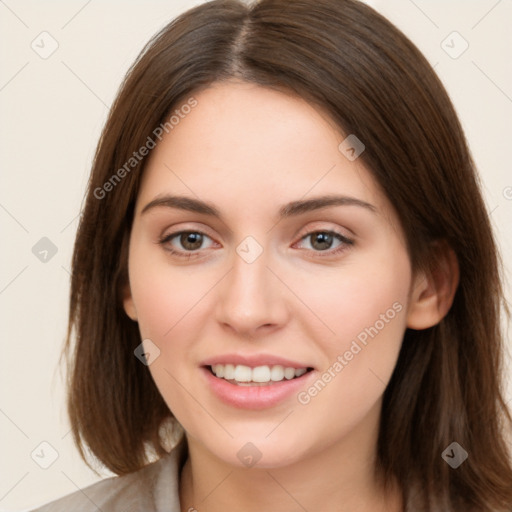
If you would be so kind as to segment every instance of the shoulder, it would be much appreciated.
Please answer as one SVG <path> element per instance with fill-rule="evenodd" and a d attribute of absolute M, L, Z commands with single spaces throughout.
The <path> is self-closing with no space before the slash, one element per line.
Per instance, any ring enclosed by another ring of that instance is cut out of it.
<path fill-rule="evenodd" d="M 160 512 L 164 510 L 171 512 L 180 512 L 179 495 L 179 473 L 181 465 L 186 454 L 186 443 L 182 439 L 169 454 L 137 471 L 126 475 L 107 478 L 33 510 L 30 512 L 96 512 L 100 510 L 104 512 Z"/>

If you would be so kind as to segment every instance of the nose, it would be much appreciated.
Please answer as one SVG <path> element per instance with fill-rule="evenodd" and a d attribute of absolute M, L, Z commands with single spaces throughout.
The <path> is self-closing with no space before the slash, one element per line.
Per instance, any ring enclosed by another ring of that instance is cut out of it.
<path fill-rule="evenodd" d="M 232 262 L 232 267 L 217 290 L 217 320 L 226 328 L 241 336 L 256 337 L 262 334 L 266 334 L 283 326 L 288 319 L 288 310 L 286 296 L 286 288 L 276 276 L 276 270 L 269 268 L 271 264 L 266 250 L 256 260 L 249 263 L 241 257 L 234 251 Z"/>

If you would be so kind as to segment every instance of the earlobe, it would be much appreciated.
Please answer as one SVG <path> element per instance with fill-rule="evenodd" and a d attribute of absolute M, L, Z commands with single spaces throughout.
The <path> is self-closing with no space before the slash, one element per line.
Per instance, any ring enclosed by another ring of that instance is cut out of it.
<path fill-rule="evenodd" d="M 420 272 L 414 280 L 410 298 L 407 319 L 407 327 L 417 330 L 427 329 L 439 323 L 446 315 L 451 308 L 459 281 L 459 265 L 454 251 L 447 243 L 438 241 L 433 248 L 432 258 L 433 262 L 431 272 Z"/>
<path fill-rule="evenodd" d="M 129 318 L 134 321 L 138 320 L 137 314 L 131 291 L 129 284 L 127 284 L 124 289 L 123 296 L 123 306 L 126 313 Z"/>

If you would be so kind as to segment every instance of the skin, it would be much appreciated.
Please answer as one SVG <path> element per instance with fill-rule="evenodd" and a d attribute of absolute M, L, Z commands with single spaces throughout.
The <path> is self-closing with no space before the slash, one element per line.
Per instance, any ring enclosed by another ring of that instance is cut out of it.
<path fill-rule="evenodd" d="M 129 252 L 129 282 L 124 303 L 126 313 L 138 323 L 142 339 L 151 339 L 161 353 L 148 368 L 166 403 L 185 430 L 190 452 L 180 479 L 181 510 L 218 511 L 232 510 L 289 512 L 303 510 L 367 512 L 401 510 L 399 485 L 385 493 L 373 473 L 382 395 L 395 367 L 405 328 L 424 329 L 440 321 L 450 307 L 458 278 L 456 262 L 449 251 L 440 255 L 438 269 L 431 275 L 413 274 L 397 214 L 359 158 L 351 162 L 337 147 L 346 138 L 324 111 L 297 97 L 238 81 L 218 83 L 194 95 L 199 104 L 169 132 L 150 154 L 137 200 Z M 273 407 L 258 411 L 239 409 L 222 403 L 198 377 L 203 359 L 224 353 L 270 353 L 310 364 L 319 378 L 367 327 L 373 326 L 395 303 L 402 307 L 368 343 L 308 404 L 300 404 L 295 395 Z M 286 203 L 336 193 L 370 203 L 374 210 L 354 205 L 332 206 L 279 220 L 278 208 Z M 220 211 L 223 219 L 160 205 L 141 213 L 148 203 L 166 194 L 181 195 L 213 203 Z M 254 262 L 248 264 L 235 250 L 247 236 L 252 236 L 264 251 Z M 255 466 L 246 468 L 236 454 L 250 440 L 263 455 Z M 207 234 L 192 245 L 178 235 L 161 245 L 159 239 L 184 229 Z M 333 230 L 354 241 L 350 245 L 336 239 L 322 245 L 313 234 Z M 169 254 L 170 246 L 184 254 L 192 252 L 199 256 L 188 259 Z"/>

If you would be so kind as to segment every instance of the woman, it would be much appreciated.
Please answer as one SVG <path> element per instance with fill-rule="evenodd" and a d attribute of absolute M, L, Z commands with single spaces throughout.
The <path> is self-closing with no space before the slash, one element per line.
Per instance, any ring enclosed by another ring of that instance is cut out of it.
<path fill-rule="evenodd" d="M 356 0 L 262 0 L 249 7 L 238 1 L 213 0 L 190 10 L 165 27 L 144 49 L 127 76 L 113 106 L 98 147 L 74 252 L 68 343 L 70 361 L 69 410 L 74 437 L 84 459 L 86 448 L 117 475 L 37 510 L 252 511 L 503 511 L 512 509 L 512 468 L 507 442 L 512 419 L 503 399 L 501 379 L 503 349 L 499 315 L 503 300 L 497 251 L 471 156 L 453 106 L 431 67 L 412 43 L 382 16 Z"/>

